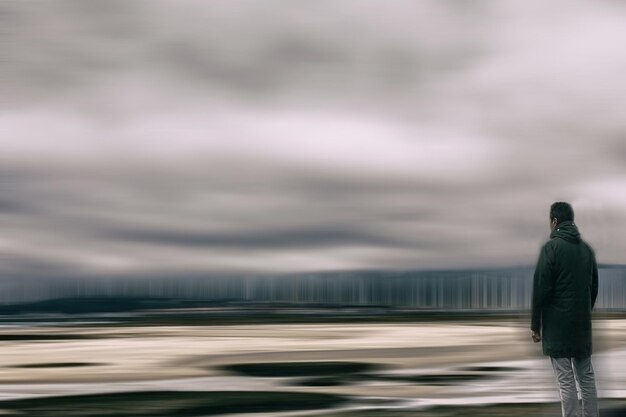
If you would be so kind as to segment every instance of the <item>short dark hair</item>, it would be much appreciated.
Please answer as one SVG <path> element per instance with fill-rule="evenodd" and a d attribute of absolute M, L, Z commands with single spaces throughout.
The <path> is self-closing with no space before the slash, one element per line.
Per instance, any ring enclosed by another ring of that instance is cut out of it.
<path fill-rule="evenodd" d="M 556 218 L 559 223 L 566 221 L 574 221 L 574 213 L 571 205 L 565 202 L 556 202 L 551 205 L 550 212 L 550 219 Z"/>

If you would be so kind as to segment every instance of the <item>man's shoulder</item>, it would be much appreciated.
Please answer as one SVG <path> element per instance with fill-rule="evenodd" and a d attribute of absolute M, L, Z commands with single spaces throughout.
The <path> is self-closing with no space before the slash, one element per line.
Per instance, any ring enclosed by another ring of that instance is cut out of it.
<path fill-rule="evenodd" d="M 564 240 L 557 237 L 553 237 L 544 243 L 542 247 L 542 251 L 553 251 L 557 249 L 561 245 L 566 245 L 566 242 Z M 585 240 L 581 239 L 580 244 L 584 246 L 593 256 L 595 256 L 595 252 L 592 246 Z"/>
<path fill-rule="evenodd" d="M 545 259 L 546 258 L 552 258 L 554 257 L 556 252 L 557 252 L 556 248 L 557 242 L 554 240 L 558 240 L 555 238 L 551 238 L 543 243 L 540 250 L 540 257 Z"/>
<path fill-rule="evenodd" d="M 591 254 L 595 256 L 595 252 L 592 246 L 587 242 L 585 240 L 581 239 L 581 243 L 586 247 Z"/>
<path fill-rule="evenodd" d="M 559 243 L 560 239 L 556 237 L 553 237 L 545 242 L 542 247 L 542 250 L 550 250 L 555 248 Z"/>

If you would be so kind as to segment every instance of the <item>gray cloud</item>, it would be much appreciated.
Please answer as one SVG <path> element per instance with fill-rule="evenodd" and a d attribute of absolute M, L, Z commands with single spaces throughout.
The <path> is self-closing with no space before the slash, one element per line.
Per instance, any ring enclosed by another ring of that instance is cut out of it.
<path fill-rule="evenodd" d="M 391 238 L 360 230 L 356 230 L 344 226 L 321 225 L 314 228 L 304 228 L 281 231 L 273 230 L 261 230 L 245 233 L 205 233 L 194 231 L 185 232 L 178 230 L 171 231 L 150 229 L 144 230 L 104 230 L 101 235 L 107 238 L 168 245 L 216 248 L 234 248 L 247 250 L 262 249 L 283 249 L 288 248 L 305 249 L 323 247 L 330 247 L 354 244 L 377 246 L 402 247 L 410 244 L 410 242 L 404 242 L 396 238 Z"/>
<path fill-rule="evenodd" d="M 433 73 L 446 73 L 470 64 L 482 46 L 483 33 L 474 29 L 489 9 L 476 2 L 469 6 L 458 6 L 452 2 L 434 3 L 397 2 L 392 9 L 381 3 L 364 6 L 352 1 L 309 4 L 284 2 L 204 2 L 188 1 L 175 3 L 164 1 L 107 2 L 106 6 L 65 1 L 52 4 L 45 2 L 5 2 L 2 15 L 5 31 L 12 39 L 7 51 L 9 58 L 4 65 L 23 87 L 38 87 L 56 91 L 97 82 L 99 77 L 109 77 L 139 69 L 148 76 L 158 73 L 197 88 L 257 95 L 291 94 L 293 90 L 313 92 L 321 86 L 325 98 L 336 88 L 349 93 L 379 93 L 387 90 L 402 91 L 407 84 L 425 82 L 433 77 Z M 442 23 L 447 26 L 444 32 L 438 28 Z"/>
<path fill-rule="evenodd" d="M 5 198 L 0 198 L 0 213 L 23 213 L 26 208 L 25 205 L 13 200 Z"/>
<path fill-rule="evenodd" d="M 547 237 L 547 210 L 552 200 L 572 201 L 583 233 L 594 246 L 602 263 L 623 262 L 626 203 L 621 82 L 624 59 L 620 47 L 626 36 L 623 7 L 608 3 L 572 7 L 569 3 L 440 2 L 363 3 L 345 0 L 308 3 L 272 1 L 228 1 L 3 2 L 0 6 L 3 58 L 0 63 L 7 94 L 0 117 L 2 250 L 14 260 L 9 271 L 40 276 L 48 264 L 55 274 L 132 274 L 227 271 L 290 271 L 320 269 L 439 267 L 533 264 L 541 241 Z"/>

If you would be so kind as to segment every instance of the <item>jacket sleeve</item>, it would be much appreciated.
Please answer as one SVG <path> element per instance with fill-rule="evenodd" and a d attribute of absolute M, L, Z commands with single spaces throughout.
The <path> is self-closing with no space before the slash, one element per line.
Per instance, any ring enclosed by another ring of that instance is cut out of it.
<path fill-rule="evenodd" d="M 543 306 L 547 304 L 551 298 L 554 284 L 554 254 L 550 244 L 545 244 L 540 253 L 533 279 L 531 318 L 531 330 L 538 332 L 541 328 L 541 317 Z"/>
<path fill-rule="evenodd" d="M 592 253 L 593 260 L 592 279 L 590 291 L 591 299 L 591 308 L 593 309 L 596 302 L 597 297 L 598 293 L 598 269 L 595 254 Z"/>

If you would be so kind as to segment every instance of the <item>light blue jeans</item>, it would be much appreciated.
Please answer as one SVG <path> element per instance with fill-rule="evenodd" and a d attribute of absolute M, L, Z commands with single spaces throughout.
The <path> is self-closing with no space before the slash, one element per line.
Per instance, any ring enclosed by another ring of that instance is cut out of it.
<path fill-rule="evenodd" d="M 594 371 L 592 366 L 591 357 L 581 358 L 558 358 L 550 357 L 551 362 L 555 373 L 559 388 L 563 417 L 575 417 L 579 416 L 579 396 L 577 390 L 578 385 L 582 402 L 582 417 L 598 417 L 599 413 Z"/>

